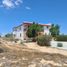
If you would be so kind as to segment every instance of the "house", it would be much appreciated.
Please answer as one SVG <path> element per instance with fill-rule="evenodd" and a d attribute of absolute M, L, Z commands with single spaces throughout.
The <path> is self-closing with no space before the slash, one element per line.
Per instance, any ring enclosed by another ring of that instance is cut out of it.
<path fill-rule="evenodd" d="M 28 38 L 26 34 L 27 30 L 30 25 L 32 25 L 32 22 L 22 22 L 24 23 L 18 26 L 13 28 L 13 36 L 16 38 L 14 39 L 26 40 Z M 38 24 L 42 26 L 43 26 L 43 31 L 41 33 L 49 35 L 50 34 L 49 30 L 51 26 L 51 24 Z"/>

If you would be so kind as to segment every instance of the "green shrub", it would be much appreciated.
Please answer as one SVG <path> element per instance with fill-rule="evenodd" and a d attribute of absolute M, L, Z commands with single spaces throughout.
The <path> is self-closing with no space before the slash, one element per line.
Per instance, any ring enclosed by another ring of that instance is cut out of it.
<path fill-rule="evenodd" d="M 15 39 L 16 40 L 14 40 L 16 44 L 18 40 L 19 42 L 19 39 Z"/>
<path fill-rule="evenodd" d="M 67 35 L 60 35 L 56 37 L 56 40 L 59 41 L 67 41 Z"/>
<path fill-rule="evenodd" d="M 61 43 L 57 43 L 57 47 L 63 47 L 63 44 Z"/>
<path fill-rule="evenodd" d="M 1 39 L 1 34 L 0 37 Z"/>
<path fill-rule="evenodd" d="M 9 41 L 13 41 L 16 40 L 12 37 L 3 37 L 4 40 Z"/>
<path fill-rule="evenodd" d="M 13 37 L 13 34 L 12 33 L 8 33 L 4 36 L 8 38 L 10 37 Z"/>
<path fill-rule="evenodd" d="M 23 43 L 21 40 L 20 44 L 24 44 Z"/>
<path fill-rule="evenodd" d="M 32 38 L 32 42 L 36 42 L 36 38 Z"/>
<path fill-rule="evenodd" d="M 37 39 L 37 44 L 41 46 L 50 46 L 50 42 L 52 38 L 50 37 L 52 36 L 46 35 L 42 35 L 44 36 L 39 36 Z"/>

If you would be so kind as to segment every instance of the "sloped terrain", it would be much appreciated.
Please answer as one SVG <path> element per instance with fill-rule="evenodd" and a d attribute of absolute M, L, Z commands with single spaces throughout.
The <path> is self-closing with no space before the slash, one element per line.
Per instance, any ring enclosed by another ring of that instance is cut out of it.
<path fill-rule="evenodd" d="M 58 53 L 47 53 L 47 51 L 45 52 L 41 52 L 35 49 L 31 49 L 24 45 L 23 46 L 21 45 L 13 44 L 1 39 L 0 40 L 0 67 L 67 67 L 67 56 L 66 55 L 62 55 Z"/>

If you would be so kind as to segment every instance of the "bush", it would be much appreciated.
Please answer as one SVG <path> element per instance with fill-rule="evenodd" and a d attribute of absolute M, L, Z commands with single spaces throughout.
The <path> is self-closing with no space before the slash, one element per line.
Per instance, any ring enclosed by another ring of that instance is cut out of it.
<path fill-rule="evenodd" d="M 58 47 L 63 47 L 63 44 L 62 43 L 58 43 L 57 46 Z"/>
<path fill-rule="evenodd" d="M 1 34 L 0 37 L 1 39 Z"/>
<path fill-rule="evenodd" d="M 16 44 L 19 40 L 20 39 L 18 39 L 13 40 L 15 41 Z"/>
<path fill-rule="evenodd" d="M 11 33 L 9 33 L 4 36 L 8 38 L 10 37 L 13 37 L 13 34 Z"/>
<path fill-rule="evenodd" d="M 32 38 L 32 42 L 36 42 L 36 38 Z"/>
<path fill-rule="evenodd" d="M 12 33 L 9 33 L 7 34 L 2 38 L 8 41 L 15 41 L 15 38 L 14 38 Z"/>
<path fill-rule="evenodd" d="M 7 41 L 12 41 L 10 42 L 15 41 L 17 40 L 13 37 L 3 37 L 3 39 Z"/>
<path fill-rule="evenodd" d="M 43 36 L 39 36 L 37 39 L 37 44 L 41 46 L 50 46 L 50 42 L 52 38 L 50 37 L 52 36 L 44 35 Z"/>
<path fill-rule="evenodd" d="M 56 37 L 56 40 L 59 41 L 67 41 L 67 35 L 60 35 Z"/>

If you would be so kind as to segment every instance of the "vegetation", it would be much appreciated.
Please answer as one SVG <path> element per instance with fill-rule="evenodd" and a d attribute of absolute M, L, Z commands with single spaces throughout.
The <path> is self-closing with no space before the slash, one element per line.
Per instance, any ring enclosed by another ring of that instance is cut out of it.
<path fill-rule="evenodd" d="M 2 37 L 2 34 L 0 32 L 0 37 Z"/>
<path fill-rule="evenodd" d="M 9 33 L 5 35 L 4 39 L 8 41 L 15 41 L 15 40 L 12 33 Z"/>
<path fill-rule="evenodd" d="M 8 37 L 13 37 L 13 34 L 11 33 L 9 33 L 4 36 L 7 37 L 10 38 Z"/>
<path fill-rule="evenodd" d="M 34 21 L 32 25 L 28 27 L 27 34 L 27 35 L 29 38 L 33 38 L 33 41 L 37 41 L 35 39 L 36 36 L 38 36 L 38 32 L 42 31 L 43 29 L 44 28 L 37 23 L 36 24 Z"/>
<path fill-rule="evenodd" d="M 60 31 L 59 29 L 60 29 L 59 25 L 55 25 L 53 23 L 50 29 L 50 32 L 52 36 L 53 37 L 57 37 L 55 36 L 59 35 Z"/>
<path fill-rule="evenodd" d="M 56 40 L 59 41 L 67 41 L 67 35 L 58 35 L 60 36 L 56 36 Z"/>
<path fill-rule="evenodd" d="M 1 34 L 0 36 L 1 38 Z"/>
<path fill-rule="evenodd" d="M 37 40 L 37 44 L 41 46 L 50 46 L 50 42 L 52 38 L 51 36 L 47 35 L 41 35 L 43 36 L 38 36 Z"/>
<path fill-rule="evenodd" d="M 16 43 L 20 40 L 18 39 L 13 39 L 15 42 Z"/>
<path fill-rule="evenodd" d="M 27 34 L 27 36 L 31 38 L 31 37 L 35 37 L 39 34 L 37 33 L 42 30 L 42 26 L 41 26 L 37 23 L 33 22 L 33 24 L 32 25 L 28 27 Z"/>

